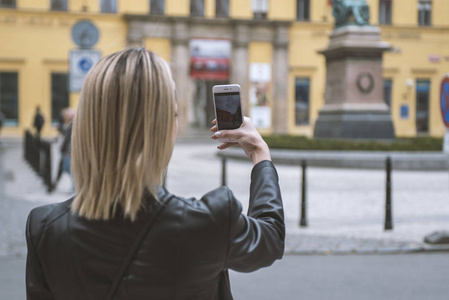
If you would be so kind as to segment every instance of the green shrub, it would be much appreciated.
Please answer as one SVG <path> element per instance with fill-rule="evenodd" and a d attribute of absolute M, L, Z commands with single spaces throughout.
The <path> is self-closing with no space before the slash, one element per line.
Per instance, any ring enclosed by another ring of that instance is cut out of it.
<path fill-rule="evenodd" d="M 337 139 L 312 139 L 301 136 L 279 135 L 265 135 L 263 138 L 271 148 L 278 149 L 314 150 L 340 150 L 363 151 L 442 151 L 443 138 L 426 137 L 408 138 L 399 138 L 392 140 L 359 140 Z"/>

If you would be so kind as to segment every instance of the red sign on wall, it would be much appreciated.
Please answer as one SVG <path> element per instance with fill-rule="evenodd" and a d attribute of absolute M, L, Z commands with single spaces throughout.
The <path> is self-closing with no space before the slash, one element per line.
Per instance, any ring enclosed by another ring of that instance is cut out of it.
<path fill-rule="evenodd" d="M 198 79 L 227 81 L 229 77 L 229 70 L 230 60 L 229 60 L 231 49 L 231 44 L 229 40 L 213 39 L 192 39 L 190 42 L 190 50 L 191 54 L 190 63 L 190 75 L 194 78 Z"/>

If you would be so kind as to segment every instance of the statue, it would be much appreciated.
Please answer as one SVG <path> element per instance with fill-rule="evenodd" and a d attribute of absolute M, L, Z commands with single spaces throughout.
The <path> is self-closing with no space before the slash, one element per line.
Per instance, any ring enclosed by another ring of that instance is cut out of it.
<path fill-rule="evenodd" d="M 337 28 L 349 25 L 356 25 L 361 26 L 369 24 L 369 7 L 366 0 L 333 0 L 333 15 L 335 18 L 335 28 Z"/>
<path fill-rule="evenodd" d="M 395 139 L 394 127 L 389 107 L 385 104 L 383 94 L 383 70 L 382 65 L 383 53 L 391 48 L 390 44 L 381 40 L 381 28 L 369 24 L 369 7 L 366 0 L 333 0 L 333 15 L 335 19 L 335 27 L 330 36 L 328 48 L 318 52 L 326 57 L 326 84 L 324 96 L 324 105 L 320 110 L 314 126 L 314 138 L 374 139 Z"/>

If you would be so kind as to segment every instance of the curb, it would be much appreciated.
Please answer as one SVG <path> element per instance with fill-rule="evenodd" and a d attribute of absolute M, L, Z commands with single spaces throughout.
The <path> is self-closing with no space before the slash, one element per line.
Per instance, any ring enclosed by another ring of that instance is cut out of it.
<path fill-rule="evenodd" d="M 389 248 L 379 249 L 375 248 L 369 249 L 351 249 L 347 250 L 337 249 L 330 249 L 326 250 L 316 249 L 308 249 L 288 250 L 284 252 L 284 256 L 292 256 L 296 255 L 305 256 L 324 256 L 339 255 L 343 256 L 348 255 L 391 255 L 410 254 L 423 253 L 421 254 L 430 253 L 449 253 L 449 245 L 438 245 L 433 246 L 427 245 L 422 245 L 422 246 L 406 248 Z M 22 251 L 18 251 L 14 253 L 4 255 L 0 255 L 0 261 L 10 260 L 15 259 L 22 258 L 26 257 L 26 250 Z"/>
<path fill-rule="evenodd" d="M 374 238 L 367 238 L 339 235 L 293 234 L 286 234 L 284 255 L 355 255 L 374 254 L 378 255 L 391 254 L 397 254 L 443 252 L 449 252 L 449 244 L 431 244 L 410 240 Z"/>
<path fill-rule="evenodd" d="M 299 250 L 285 251 L 284 254 L 288 256 L 292 255 L 311 256 L 315 255 L 319 256 L 342 255 L 386 255 L 412 254 L 421 253 L 423 254 L 428 253 L 449 253 L 449 248 L 445 248 L 431 249 L 419 247 L 418 248 L 406 249 L 393 249 L 379 250 L 375 249 L 361 250 L 354 249 L 350 251 L 342 250 Z"/>
<path fill-rule="evenodd" d="M 309 166 L 319 167 L 342 168 L 365 169 L 385 169 L 386 158 L 391 157 L 394 170 L 438 171 L 449 171 L 449 155 L 441 152 L 402 152 L 346 151 L 315 151 L 270 149 L 271 155 L 273 163 L 295 165 L 300 165 L 302 160 L 306 160 Z M 249 160 L 241 149 L 227 149 L 227 151 L 217 153 L 217 156 L 224 158 L 240 160 Z"/>

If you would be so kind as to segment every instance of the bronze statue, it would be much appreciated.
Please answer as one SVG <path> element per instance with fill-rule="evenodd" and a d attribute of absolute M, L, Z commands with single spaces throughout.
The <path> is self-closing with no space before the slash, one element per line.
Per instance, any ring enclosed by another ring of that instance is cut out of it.
<path fill-rule="evenodd" d="M 341 27 L 349 25 L 359 25 L 357 26 L 369 25 L 369 6 L 365 0 L 333 0 L 333 15 L 335 18 L 335 28 Z"/>

